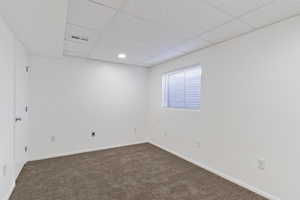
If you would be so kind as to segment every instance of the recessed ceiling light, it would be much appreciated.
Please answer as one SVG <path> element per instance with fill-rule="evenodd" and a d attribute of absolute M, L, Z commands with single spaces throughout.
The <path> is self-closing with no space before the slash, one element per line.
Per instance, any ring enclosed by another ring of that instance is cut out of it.
<path fill-rule="evenodd" d="M 127 55 L 123 53 L 119 53 L 121 54 L 118 54 L 118 58 L 121 59 L 126 59 L 127 57 Z"/>

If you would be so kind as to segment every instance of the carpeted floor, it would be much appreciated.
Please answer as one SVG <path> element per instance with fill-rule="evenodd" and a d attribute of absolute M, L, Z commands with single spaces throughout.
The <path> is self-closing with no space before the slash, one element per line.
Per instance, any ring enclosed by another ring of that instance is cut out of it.
<path fill-rule="evenodd" d="M 177 157 L 161 149 L 150 144 L 135 145 L 69 156 L 57 158 L 31 162 L 26 165 L 18 178 L 16 188 L 10 199 L 11 200 L 265 200 L 265 198 L 259 196 L 249 191 L 223 179 L 207 171 Z"/>

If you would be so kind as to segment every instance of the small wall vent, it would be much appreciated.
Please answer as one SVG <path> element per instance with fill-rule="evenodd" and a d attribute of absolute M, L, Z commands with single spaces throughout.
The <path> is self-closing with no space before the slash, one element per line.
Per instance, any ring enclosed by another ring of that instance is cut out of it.
<path fill-rule="evenodd" d="M 84 36 L 75 35 L 71 35 L 71 38 L 75 40 L 78 40 L 88 42 L 89 40 L 89 38 Z"/>

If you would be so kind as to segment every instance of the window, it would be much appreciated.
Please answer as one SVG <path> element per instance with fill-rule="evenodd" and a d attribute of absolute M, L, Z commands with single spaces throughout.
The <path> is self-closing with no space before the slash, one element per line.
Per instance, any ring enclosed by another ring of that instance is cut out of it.
<path fill-rule="evenodd" d="M 190 67 L 175 71 L 164 74 L 162 78 L 163 100 L 163 107 L 173 108 L 177 108 L 192 109 L 196 110 L 200 108 L 200 96 L 201 76 L 202 72 L 201 67 L 197 65 L 197 66 Z"/>

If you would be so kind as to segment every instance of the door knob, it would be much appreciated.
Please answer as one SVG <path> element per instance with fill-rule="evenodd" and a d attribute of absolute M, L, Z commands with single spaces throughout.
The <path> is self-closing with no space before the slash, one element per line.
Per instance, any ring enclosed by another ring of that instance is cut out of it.
<path fill-rule="evenodd" d="M 17 117 L 15 120 L 16 122 L 21 121 L 22 121 L 22 118 L 21 117 Z"/>

